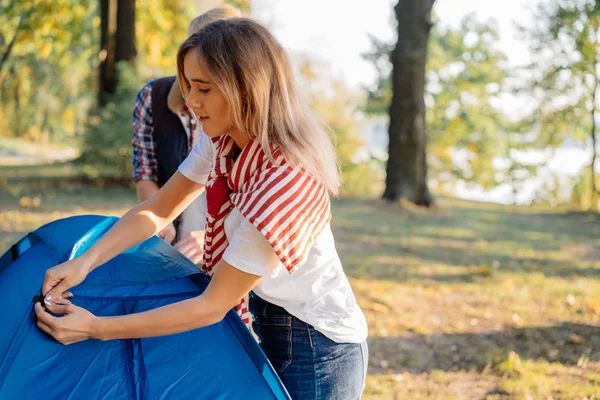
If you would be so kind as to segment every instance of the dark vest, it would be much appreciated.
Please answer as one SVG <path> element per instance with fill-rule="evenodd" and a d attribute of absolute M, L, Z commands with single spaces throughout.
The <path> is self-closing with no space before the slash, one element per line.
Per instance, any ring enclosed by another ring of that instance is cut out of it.
<path fill-rule="evenodd" d="M 178 116 L 169 109 L 167 102 L 168 94 L 175 80 L 175 76 L 158 79 L 152 82 L 151 101 L 152 114 L 154 130 L 153 131 L 153 138 L 155 146 L 155 155 L 158 166 L 158 179 L 157 183 L 161 188 L 177 170 L 179 166 L 187 156 L 189 152 L 189 142 L 184 128 Z"/>

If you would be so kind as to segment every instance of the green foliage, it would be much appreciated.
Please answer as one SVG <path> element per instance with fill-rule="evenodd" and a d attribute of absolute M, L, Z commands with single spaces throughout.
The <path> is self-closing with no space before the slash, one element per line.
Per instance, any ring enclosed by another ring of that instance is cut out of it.
<path fill-rule="evenodd" d="M 187 30 L 189 22 L 201 12 L 207 11 L 209 5 L 202 1 L 196 3 L 182 0 L 167 0 L 158 2 L 137 2 L 137 10 L 136 30 L 138 54 L 138 64 L 143 66 L 151 74 L 155 76 L 166 75 L 174 75 L 176 71 L 176 56 L 179 46 L 187 37 Z M 250 14 L 251 0 L 229 0 L 224 2 L 239 8 L 245 16 Z M 215 2 L 205 2 L 214 7 Z"/>
<path fill-rule="evenodd" d="M 55 140 L 69 140 L 81 133 L 87 109 L 93 100 L 91 75 L 95 66 L 93 61 L 96 51 L 98 36 L 95 31 L 98 21 L 95 17 L 96 1 L 87 0 L 83 1 L 63 0 L 49 1 L 43 0 L 0 2 L 0 56 L 4 61 L 0 66 L 0 115 L 6 116 L 1 135 L 22 137 L 43 142 Z"/>
<path fill-rule="evenodd" d="M 176 71 L 176 56 L 179 45 L 186 39 L 188 24 L 197 14 L 197 8 L 190 2 L 179 0 L 170 0 L 157 2 L 137 2 L 136 9 L 137 13 L 136 26 L 136 37 L 138 52 L 138 65 L 142 66 L 149 73 L 154 76 L 169 75 L 174 75 Z"/>
<path fill-rule="evenodd" d="M 593 150 L 592 139 L 596 134 L 592 120 L 597 119 L 598 89 L 600 82 L 600 9 L 594 0 L 556 0 L 539 4 L 534 18 L 535 24 L 531 27 L 519 27 L 523 35 L 529 42 L 533 61 L 523 71 L 523 81 L 517 91 L 528 95 L 533 105 L 529 114 L 522 121 L 521 131 L 533 134 L 538 148 L 559 147 L 568 141 Z M 583 171 L 581 178 L 574 188 L 573 199 L 584 207 L 594 206 L 598 195 L 595 191 L 591 173 Z M 584 185 L 583 180 L 586 176 L 589 182 Z"/>
<path fill-rule="evenodd" d="M 331 77 L 329 72 L 321 64 L 304 56 L 298 60 L 302 88 L 306 90 L 310 106 L 320 117 L 322 121 L 332 131 L 341 169 L 343 184 L 341 192 L 341 196 L 352 196 L 371 195 L 380 190 L 378 183 L 382 182 L 381 167 L 375 160 L 359 160 L 357 157 L 366 144 L 361 140 L 359 129 L 361 122 L 359 110 L 362 100 L 360 95 L 347 89 L 342 81 Z"/>
<path fill-rule="evenodd" d="M 88 128 L 82 144 L 82 153 L 79 162 L 84 165 L 84 172 L 91 177 L 106 176 L 108 170 L 115 178 L 126 178 L 130 176 L 132 165 L 132 147 L 131 143 L 133 131 L 132 124 L 132 112 L 135 102 L 136 95 L 141 88 L 144 82 L 139 79 L 131 66 L 124 62 L 118 65 L 120 77 L 119 84 L 115 95 L 109 97 L 106 106 L 99 110 L 94 111 L 90 116 Z"/>
<path fill-rule="evenodd" d="M 501 91 L 507 74 L 503 64 L 507 57 L 494 46 L 498 40 L 498 29 L 494 22 L 485 23 L 476 21 L 472 14 L 463 19 L 460 26 L 456 29 L 435 25 L 430 33 L 427 69 L 426 99 L 427 113 L 429 175 L 443 182 L 459 179 L 489 187 L 498 183 L 493 164 L 494 158 L 502 155 L 506 124 L 504 115 L 493 105 Z M 363 57 L 373 63 L 379 74 L 377 85 L 369 91 L 366 111 L 371 114 L 382 114 L 386 112 L 391 100 L 391 87 L 389 54 L 393 45 L 372 38 L 374 50 Z"/>
<path fill-rule="evenodd" d="M 226 0 L 225 3 L 233 6 L 239 9 L 242 13 L 242 14 L 247 16 L 250 15 L 251 10 L 251 6 L 252 0 Z"/>
<path fill-rule="evenodd" d="M 427 76 L 428 80 L 426 101 L 428 105 L 426 117 L 429 135 L 430 172 L 438 176 L 447 171 L 451 171 L 456 178 L 490 187 L 497 184 L 493 163 L 494 157 L 499 156 L 504 124 L 504 115 L 492 104 L 502 88 L 506 74 L 502 64 L 506 59 L 505 55 L 494 47 L 499 38 L 497 28 L 493 22 L 487 23 L 477 22 L 473 16 L 466 16 L 457 30 L 434 27 L 431 33 Z M 464 166 L 453 162 L 452 152 L 461 149 L 465 152 Z"/>
<path fill-rule="evenodd" d="M 0 65 L 0 96 L 1 136 L 20 137 L 36 141 L 73 141 L 82 137 L 86 129 L 88 114 L 94 105 L 98 82 L 97 76 L 100 28 L 98 0 L 34 0 L 20 1 L 11 0 L 0 2 L 0 60 L 7 54 L 6 61 Z M 197 15 L 197 5 L 181 0 L 168 0 L 159 2 L 137 2 L 136 17 L 136 36 L 138 52 L 138 63 L 141 75 L 157 77 L 174 73 L 176 68 L 176 53 L 179 45 L 186 37 L 188 22 Z M 14 36 L 14 45 L 8 50 Z"/>
<path fill-rule="evenodd" d="M 535 104 L 528 118 L 523 119 L 524 129 L 534 130 L 540 147 L 561 145 L 567 138 L 582 142 L 589 138 L 592 108 L 591 99 L 600 79 L 597 75 L 596 69 L 600 61 L 598 54 L 600 43 L 600 11 L 595 8 L 595 1 L 587 0 L 569 0 L 560 2 L 554 1 L 539 4 L 535 18 L 536 24 L 532 27 L 519 27 L 523 35 L 529 41 L 533 62 L 525 68 L 531 72 L 524 77 L 525 81 L 518 91 L 531 96 Z"/>
<path fill-rule="evenodd" d="M 390 104 L 392 99 L 392 89 L 390 76 L 392 67 L 389 57 L 394 47 L 392 43 L 388 43 L 379 39 L 372 35 L 369 35 L 373 48 L 370 52 L 363 54 L 363 58 L 373 64 L 377 72 L 377 82 L 374 88 L 368 89 L 368 93 L 365 111 L 369 114 L 379 115 L 387 113 Z"/>

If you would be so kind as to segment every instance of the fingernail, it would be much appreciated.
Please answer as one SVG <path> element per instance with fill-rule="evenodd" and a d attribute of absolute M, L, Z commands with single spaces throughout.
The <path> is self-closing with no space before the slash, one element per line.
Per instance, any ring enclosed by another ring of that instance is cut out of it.
<path fill-rule="evenodd" d="M 45 303 L 49 305 L 51 304 L 51 301 L 53 297 L 52 295 L 47 295 L 44 300 Z"/>

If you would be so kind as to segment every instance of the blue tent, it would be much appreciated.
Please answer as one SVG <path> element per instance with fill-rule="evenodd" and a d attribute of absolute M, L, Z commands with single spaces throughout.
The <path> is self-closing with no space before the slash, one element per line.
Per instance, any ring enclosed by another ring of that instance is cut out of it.
<path fill-rule="evenodd" d="M 287 392 L 259 346 L 233 310 L 218 324 L 189 332 L 156 338 L 107 341 L 90 340 L 67 346 L 62 345 L 36 327 L 32 298 L 39 294 L 46 269 L 80 254 L 88 248 L 116 222 L 117 218 L 97 216 L 79 216 L 56 221 L 44 226 L 22 239 L 0 258 L 0 288 L 5 304 L 1 311 L 0 346 L 0 399 L 289 399 Z M 84 282 L 71 290 L 75 295 L 73 302 L 99 316 L 119 315 L 144 311 L 198 295 L 206 288 L 209 280 L 192 263 L 161 239 L 154 237 L 122 254 L 91 273 Z"/>

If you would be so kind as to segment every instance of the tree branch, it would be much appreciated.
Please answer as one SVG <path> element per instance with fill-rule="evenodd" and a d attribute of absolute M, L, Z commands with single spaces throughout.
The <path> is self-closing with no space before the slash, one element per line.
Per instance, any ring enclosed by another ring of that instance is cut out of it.
<path fill-rule="evenodd" d="M 12 51 L 13 47 L 18 35 L 20 29 L 24 18 L 21 15 L 18 25 L 12 38 L 7 48 L 0 61 L 0 71 L 1 73 L 4 64 L 8 59 Z"/>

